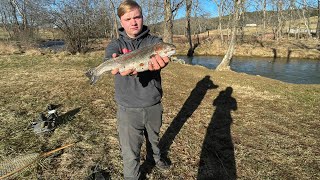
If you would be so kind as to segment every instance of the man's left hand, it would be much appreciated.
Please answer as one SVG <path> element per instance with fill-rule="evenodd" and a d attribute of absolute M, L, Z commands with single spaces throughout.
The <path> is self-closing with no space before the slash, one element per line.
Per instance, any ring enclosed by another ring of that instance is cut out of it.
<path fill-rule="evenodd" d="M 152 71 L 159 70 L 167 65 L 169 62 L 170 61 L 168 57 L 161 57 L 160 55 L 156 54 L 157 55 L 153 56 L 149 62 L 149 70 Z"/>

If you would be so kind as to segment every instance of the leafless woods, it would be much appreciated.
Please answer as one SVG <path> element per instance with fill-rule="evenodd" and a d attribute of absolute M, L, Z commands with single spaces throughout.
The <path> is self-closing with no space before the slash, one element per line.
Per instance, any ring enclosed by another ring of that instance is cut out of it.
<path fill-rule="evenodd" d="M 287 36 L 293 36 L 298 37 L 303 36 L 320 38 L 320 21 L 317 17 L 317 26 L 313 28 L 309 18 L 315 16 L 319 17 L 320 11 L 320 0 L 255 0 L 251 1 L 243 0 L 214 0 L 210 1 L 188 0 L 158 0 L 152 1 L 142 0 L 138 0 L 143 9 L 145 24 L 150 26 L 152 32 L 162 37 L 167 42 L 173 42 L 173 35 L 184 35 L 189 39 L 190 49 L 194 48 L 197 43 L 192 43 L 190 36 L 201 33 L 209 32 L 209 30 L 218 29 L 222 42 L 230 42 L 233 28 L 235 28 L 237 41 L 243 38 L 243 29 L 248 26 L 259 27 L 257 34 L 263 38 L 267 36 L 267 29 L 271 29 L 273 38 L 277 40 Z M 8 39 L 23 41 L 33 41 L 41 39 L 41 32 L 52 32 L 54 38 L 60 38 L 64 40 L 67 48 L 71 53 L 86 52 L 90 49 L 90 45 L 95 39 L 102 38 L 106 38 L 111 39 L 117 37 L 117 30 L 119 23 L 116 13 L 116 9 L 121 1 L 117 0 L 39 0 L 35 1 L 27 0 L 2 0 L 0 3 L 0 25 L 4 31 L 9 35 Z M 297 19 L 303 21 L 297 24 Z M 240 14 L 235 16 L 236 11 Z M 225 38 L 226 32 L 229 37 Z M 214 8 L 206 8 L 210 6 Z"/>

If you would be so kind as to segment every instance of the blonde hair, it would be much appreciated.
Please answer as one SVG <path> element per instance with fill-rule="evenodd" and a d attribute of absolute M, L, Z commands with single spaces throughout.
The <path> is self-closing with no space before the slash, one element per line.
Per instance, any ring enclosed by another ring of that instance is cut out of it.
<path fill-rule="evenodd" d="M 142 15 L 142 10 L 140 6 L 136 1 L 130 0 L 126 0 L 122 2 L 119 6 L 117 10 L 117 14 L 120 19 L 121 17 L 121 16 L 135 8 L 139 8 L 138 9 Z"/>

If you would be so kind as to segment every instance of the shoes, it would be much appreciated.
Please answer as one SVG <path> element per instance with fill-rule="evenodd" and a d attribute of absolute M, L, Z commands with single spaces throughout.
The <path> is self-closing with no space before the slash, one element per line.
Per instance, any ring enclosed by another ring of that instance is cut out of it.
<path fill-rule="evenodd" d="M 168 170 L 170 167 L 169 163 L 167 162 L 163 159 L 162 158 L 156 162 L 155 161 L 153 158 L 148 158 L 147 156 L 146 160 L 147 162 L 155 166 L 160 170 Z"/>
<path fill-rule="evenodd" d="M 170 166 L 165 160 L 161 159 L 155 163 L 155 166 L 160 170 L 167 170 L 171 167 Z"/>

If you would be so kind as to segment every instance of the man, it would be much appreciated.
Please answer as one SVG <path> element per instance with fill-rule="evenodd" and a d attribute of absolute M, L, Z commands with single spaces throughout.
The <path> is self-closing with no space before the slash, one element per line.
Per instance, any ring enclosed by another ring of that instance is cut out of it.
<path fill-rule="evenodd" d="M 137 73 L 134 69 L 119 73 L 118 68 L 111 71 L 115 76 L 115 99 L 118 105 L 117 122 L 120 146 L 123 159 L 124 179 L 139 179 L 140 175 L 140 153 L 145 135 L 147 142 L 147 155 L 146 160 L 156 165 L 160 169 L 166 169 L 170 166 L 160 158 L 160 151 L 158 147 L 160 128 L 162 124 L 162 105 L 161 103 L 162 93 L 160 69 L 166 66 L 169 61 L 168 57 L 161 58 L 158 54 L 150 59 L 149 66 L 149 71 Z M 148 45 L 155 44 L 162 41 L 163 39 L 150 35 L 148 27 L 143 25 L 143 19 L 141 7 L 134 1 L 128 0 L 122 2 L 118 9 L 118 14 L 122 27 L 119 29 L 120 37 L 109 44 L 106 49 L 106 57 L 108 58 L 117 56 L 138 49 L 142 48 Z"/>

